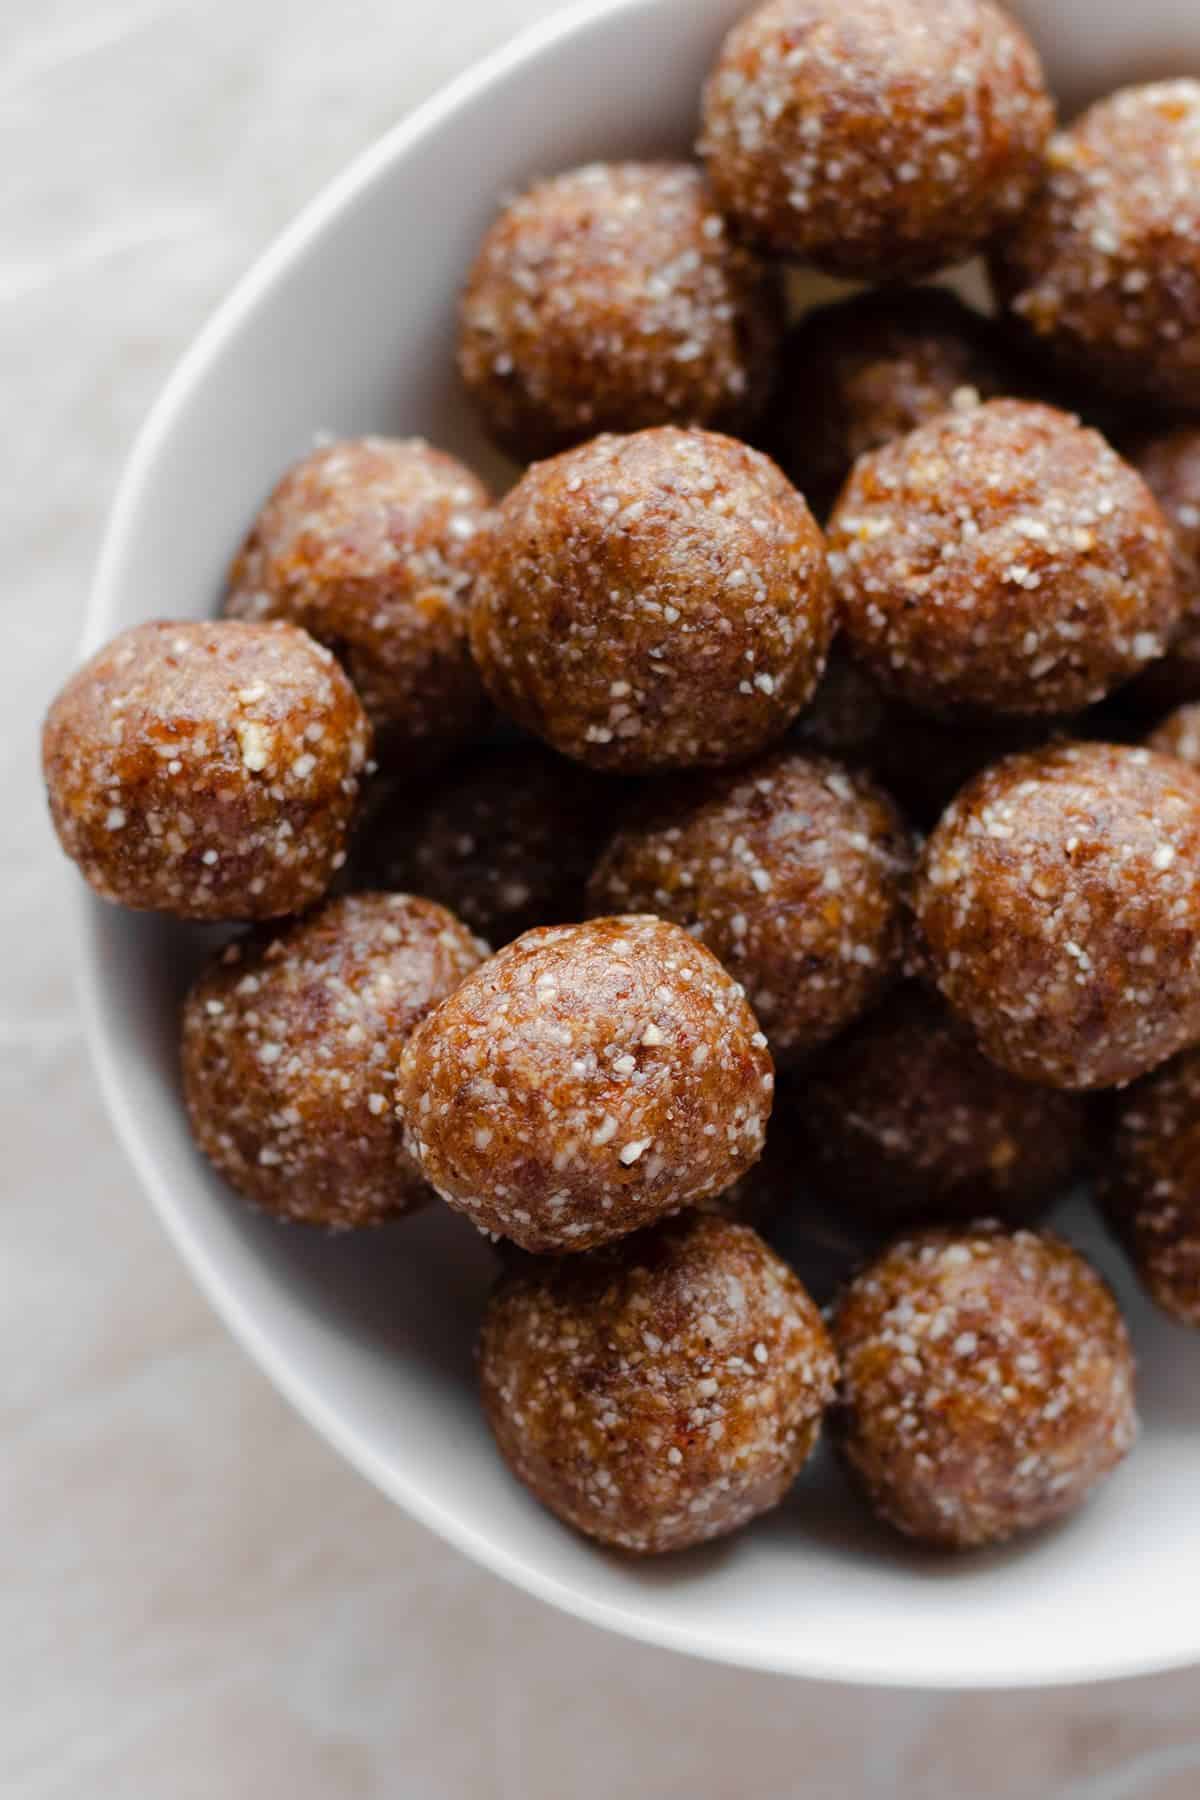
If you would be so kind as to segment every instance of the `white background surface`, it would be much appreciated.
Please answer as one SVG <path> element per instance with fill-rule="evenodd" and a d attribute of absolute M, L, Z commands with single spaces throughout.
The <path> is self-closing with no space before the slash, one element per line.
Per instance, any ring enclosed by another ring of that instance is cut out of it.
<path fill-rule="evenodd" d="M 0 1396 L 5 1428 L 0 1503 L 0 1793 L 15 1800 L 406 1796 L 554 1800 L 561 1795 L 804 1796 L 804 1800 L 1193 1800 L 1200 1787 L 1197 1675 L 1077 1693 L 945 1700 L 822 1689 L 691 1664 L 574 1626 L 473 1569 L 376 1496 L 292 1417 L 207 1314 L 150 1218 L 102 1116 L 81 1044 L 70 982 L 65 871 L 54 857 L 36 783 L 35 729 L 43 703 L 70 663 L 103 514 L 132 433 L 173 360 L 217 299 L 300 203 L 355 150 L 455 71 L 555 0 L 156 0 L 6 0 L 0 12 L 0 377 L 9 422 L 0 449 L 0 526 L 6 633 L 0 664 L 0 771 L 4 800 L 0 1022 Z"/>

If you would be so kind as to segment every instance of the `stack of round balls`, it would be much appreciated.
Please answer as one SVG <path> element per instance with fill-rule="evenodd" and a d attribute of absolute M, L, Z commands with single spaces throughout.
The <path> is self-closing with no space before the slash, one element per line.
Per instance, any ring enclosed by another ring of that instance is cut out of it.
<path fill-rule="evenodd" d="M 698 161 L 598 162 L 544 178 L 500 207 L 463 279 L 457 366 L 484 435 L 521 465 L 497 499 L 461 461 L 413 436 L 347 438 L 304 447 L 247 520 L 218 621 L 138 624 L 96 653 L 51 704 L 43 741 L 49 804 L 63 847 L 104 900 L 240 930 L 203 967 L 182 1007 L 183 1092 L 197 1145 L 232 1189 L 282 1223 L 347 1231 L 395 1222 L 435 1198 L 497 1242 L 504 1268 L 479 1331 L 482 1405 L 503 1457 L 557 1517 L 602 1542 L 642 1554 L 683 1548 L 735 1530 L 782 1500 L 828 1420 L 841 1464 L 883 1521 L 933 1546 L 967 1549 L 1034 1528 L 1080 1505 L 1136 1438 L 1132 1349 L 1113 1296 L 1083 1256 L 1038 1223 L 1100 1152 L 1102 1210 L 1150 1297 L 1181 1322 L 1200 1324 L 1200 436 L 1182 413 L 1200 411 L 1200 82 L 1128 87 L 1061 132 L 1030 40 L 993 0 L 767 0 L 731 30 L 698 100 Z M 789 321 L 783 260 L 875 285 Z M 924 277 L 982 254 L 997 303 L 990 317 Z M 800 1276 L 824 1292 L 838 1288 L 826 1322 Z"/>

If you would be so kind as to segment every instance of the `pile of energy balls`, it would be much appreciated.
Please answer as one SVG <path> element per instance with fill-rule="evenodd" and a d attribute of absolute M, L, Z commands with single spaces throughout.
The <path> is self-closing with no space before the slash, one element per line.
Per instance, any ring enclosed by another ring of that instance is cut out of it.
<path fill-rule="evenodd" d="M 1200 1325 L 1200 428 L 1200 224 L 1200 81 L 1127 87 L 1060 130 L 1032 44 L 991 0 L 769 0 L 729 34 L 704 91 L 698 162 L 600 163 L 541 180 L 505 207 L 483 240 L 460 302 L 459 370 L 485 429 L 525 470 L 499 501 L 456 459 L 415 439 L 326 442 L 286 472 L 249 529 L 218 621 L 145 624 L 120 634 L 66 684 L 45 723 L 44 767 L 60 841 L 98 894 L 127 906 L 245 925 L 196 982 L 182 1010 L 182 1079 L 197 1145 L 245 1201 L 301 1226 L 364 1230 L 439 1198 L 497 1241 L 504 1266 L 478 1338 L 483 1407 L 514 1474 L 561 1519 L 611 1546 L 664 1552 L 729 1533 L 782 1500 L 827 1420 L 847 1473 L 886 1522 L 928 1545 L 974 1547 L 1038 1526 L 1078 1506 L 1135 1441 L 1132 1350 L 1113 1295 L 1081 1254 L 1036 1224 L 1089 1165 L 1101 1205 L 1154 1302 Z M 789 261 L 874 286 L 788 324 L 781 279 Z M 918 280 L 981 253 L 991 274 L 994 317 Z M 803 1281 L 806 1244 L 843 1277 L 824 1317 Z M 759 1230 L 801 1247 L 790 1266 Z"/>

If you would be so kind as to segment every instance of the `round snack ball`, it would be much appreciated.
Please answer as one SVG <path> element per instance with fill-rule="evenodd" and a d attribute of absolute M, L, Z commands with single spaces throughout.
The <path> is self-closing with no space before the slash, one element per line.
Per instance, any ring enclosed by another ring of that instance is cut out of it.
<path fill-rule="evenodd" d="M 560 1519 L 601 1542 L 643 1554 L 677 1550 L 729 1534 L 781 1501 L 810 1454 L 836 1381 L 836 1362 L 820 1314 L 797 1278 L 748 1226 L 692 1214 L 588 1256 L 516 1270 L 501 1280 L 488 1305 L 478 1347 L 484 1409 L 501 1453 L 520 1482 Z"/>
<path fill-rule="evenodd" d="M 487 491 L 463 463 L 417 439 L 366 438 L 327 443 L 286 472 L 260 512 L 231 570 L 225 612 L 242 619 L 288 618 L 334 650 L 349 674 L 376 729 L 381 755 L 405 760 L 437 754 L 470 736 L 486 714 L 484 697 L 466 643 L 466 608 L 471 578 L 471 542 L 491 502 Z"/>
<path fill-rule="evenodd" d="M 1122 1096 L 1118 1111 L 1109 1174 L 1101 1194 L 1108 1217 L 1129 1254 L 1144 1288 L 1159 1307 L 1183 1324 L 1200 1325 L 1200 1051 L 1192 1050 L 1179 1056 Z"/>
<path fill-rule="evenodd" d="M 784 470 L 821 516 L 829 510 L 856 459 L 904 435 L 952 407 L 1022 391 L 1022 377 L 997 339 L 996 326 L 944 287 L 920 286 L 875 290 L 813 310 L 794 327 L 786 342 L 770 425 L 771 444 Z"/>
<path fill-rule="evenodd" d="M 370 727 L 355 693 L 329 652 L 292 624 L 152 622 L 125 630 L 91 658 L 59 692 L 45 719 L 41 752 L 50 808 L 62 847 L 101 898 L 196 920 L 264 919 L 303 910 L 321 898 L 341 866 L 371 742 Z"/>
<path fill-rule="evenodd" d="M 995 247 L 991 275 L 999 298 L 1039 345 L 1065 369 L 1117 395 L 1182 411 L 1200 405 L 1200 80 L 1174 80 L 1123 89 L 1096 104 L 1049 142 L 1043 185 L 1013 231 Z"/>
<path fill-rule="evenodd" d="M 753 420 L 766 396 L 781 329 L 781 298 L 776 277 L 746 249 L 732 241 L 701 170 L 688 163 L 596 163 L 536 184 L 504 210 L 485 238 L 462 299 L 458 359 L 462 377 L 494 441 L 522 462 L 546 456 L 604 430 L 632 430 L 672 422 L 740 428 Z"/>
<path fill-rule="evenodd" d="M 838 275 L 883 282 L 925 274 L 967 258 L 1022 210 L 1035 184 L 1054 115 L 1036 52 L 1021 28 L 989 0 L 769 0 L 735 26 L 724 44 L 704 93 L 702 150 L 720 205 L 747 241 Z"/>
<path fill-rule="evenodd" d="M 418 1206 L 429 1194 L 404 1148 L 391 1094 L 402 1044 L 418 1021 L 478 965 L 487 951 L 450 912 L 429 901 L 398 894 L 362 894 L 333 900 L 277 935 L 228 947 L 195 982 L 184 1005 L 182 1051 L 185 1100 L 196 1141 L 217 1169 L 245 1199 L 284 1219 L 341 1228 L 374 1224 Z"/>
<path fill-rule="evenodd" d="M 481 548 L 470 637 L 484 680 L 498 704 L 522 725 L 562 752 L 601 769 L 635 772 L 742 761 L 781 735 L 815 690 L 833 632 L 833 608 L 822 537 L 802 499 L 768 458 L 719 434 L 666 427 L 625 436 L 605 436 L 530 469 L 499 506 Z"/>
<path fill-rule="evenodd" d="M 1163 658 L 1149 667 L 1137 680 L 1132 697 L 1145 708 L 1160 709 L 1200 701 L 1200 427 L 1182 426 L 1139 441 L 1129 450 L 1129 459 L 1142 475 L 1161 506 L 1170 531 L 1176 579 L 1184 614 Z"/>
<path fill-rule="evenodd" d="M 843 1208 L 883 1231 L 902 1224 L 996 1217 L 1011 1223 L 1031 1223 L 1063 1192 L 1080 1167 L 1085 1148 L 1086 1116 L 1081 1097 L 1019 1080 L 980 1054 L 969 1030 L 934 996 L 914 984 L 902 988 L 828 1050 L 809 1073 L 790 1106 L 799 1139 L 797 1163 L 833 1208 Z"/>
<path fill-rule="evenodd" d="M 594 774 L 535 745 L 478 748 L 449 771 L 424 800 L 415 802 L 407 784 L 395 790 L 361 836 L 356 858 L 370 885 L 427 894 L 446 905 L 496 948 L 535 926 L 580 919 L 585 913 L 584 886 L 626 789 L 622 782 Z"/>
<path fill-rule="evenodd" d="M 738 986 L 710 953 L 677 927 L 654 917 L 631 917 L 534 930 L 507 947 L 465 982 L 410 1038 L 400 1062 L 398 1097 L 408 1128 L 407 1140 L 431 1186 L 484 1230 L 506 1235 L 531 1252 L 583 1250 L 625 1234 L 730 1186 L 761 1155 L 772 1098 L 773 1071 L 765 1040 Z"/>
<path fill-rule="evenodd" d="M 1156 752 L 1177 758 L 1200 770 L 1200 703 L 1180 707 L 1166 717 L 1146 741 L 1149 748 Z"/>
<path fill-rule="evenodd" d="M 929 840 L 915 886 L 915 915 L 930 963 L 944 995 L 973 1028 L 985 1053 L 1015 1074 L 1056 1087 L 1087 1089 L 1125 1084 L 1200 1037 L 1200 775 L 1179 761 L 1144 750 L 1100 743 L 1067 743 L 1008 758 L 974 780 L 952 804 Z"/>
<path fill-rule="evenodd" d="M 893 976 L 901 959 L 905 921 L 904 892 L 912 861 L 912 840 L 893 804 L 870 779 L 827 759 L 784 750 L 735 772 L 682 781 L 653 800 L 647 816 L 617 833 L 589 882 L 589 902 L 594 912 L 649 911 L 673 920 L 709 947 L 746 991 L 777 1058 L 794 1058 L 826 1042 L 866 1008 Z"/>
<path fill-rule="evenodd" d="M 1108 1286 L 1084 1258 L 1054 1236 L 985 1225 L 961 1231 L 931 1230 L 897 1242 L 850 1283 L 836 1307 L 831 1328 L 841 1364 L 841 1404 L 833 1420 L 843 1461 L 880 1516 L 899 1531 L 941 1549 L 964 1549 L 995 1543 L 1073 1512 L 1127 1453 L 1137 1437 L 1133 1358 L 1122 1317 Z"/>

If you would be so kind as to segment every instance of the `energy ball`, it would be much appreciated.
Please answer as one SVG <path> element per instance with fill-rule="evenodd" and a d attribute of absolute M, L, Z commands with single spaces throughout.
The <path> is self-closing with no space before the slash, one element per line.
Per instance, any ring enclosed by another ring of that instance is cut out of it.
<path fill-rule="evenodd" d="M 782 1501 L 811 1452 L 836 1381 L 836 1361 L 820 1314 L 797 1278 L 751 1229 L 722 1219 L 690 1215 L 593 1254 L 514 1271 L 501 1280 L 487 1308 L 480 1336 L 479 1363 L 484 1410 L 501 1452 L 517 1479 L 564 1522 L 607 1544 L 642 1554 L 679 1550 L 728 1534 Z"/>
<path fill-rule="evenodd" d="M 786 342 L 770 427 L 771 445 L 786 473 L 822 517 L 830 508 L 856 459 L 903 436 L 950 408 L 1022 391 L 1022 376 L 997 340 L 996 326 L 945 288 L 920 286 L 872 291 L 813 310 L 794 327 Z"/>
<path fill-rule="evenodd" d="M 1052 407 L 997 399 L 965 411 L 945 414 L 900 440 L 859 459 L 829 523 L 830 563 L 849 647 L 887 691 L 922 710 L 991 716 L 1062 714 L 1084 709 L 1163 654 L 1180 612 L 1166 523 L 1145 482 L 1095 433 Z"/>
<path fill-rule="evenodd" d="M 358 859 L 371 885 L 423 893 L 444 903 L 496 948 L 535 926 L 581 919 L 585 911 L 585 884 L 626 790 L 622 781 L 599 776 L 537 746 L 483 747 L 452 768 L 423 801 L 415 801 L 407 785 L 391 795 L 364 834 Z"/>
<path fill-rule="evenodd" d="M 417 1022 L 479 964 L 486 950 L 445 908 L 404 895 L 366 894 L 336 899 L 273 937 L 231 946 L 212 963 L 190 990 L 183 1013 L 182 1057 L 185 1099 L 197 1144 L 242 1197 L 285 1220 L 342 1228 L 370 1225 L 413 1209 L 429 1195 L 406 1151 L 393 1103 L 395 1072 L 403 1043 Z"/>
<path fill-rule="evenodd" d="M 485 699 L 466 644 L 466 611 L 471 579 L 471 543 L 490 504 L 488 492 L 465 465 L 421 441 L 372 437 L 331 443 L 313 451 L 288 471 L 265 503 L 232 567 L 224 610 L 231 617 L 255 620 L 283 618 L 302 626 L 339 656 L 374 724 L 381 755 L 405 764 L 427 760 L 470 737 L 485 716 Z"/>
<path fill-rule="evenodd" d="M 778 1059 L 795 1058 L 826 1042 L 864 1010 L 893 977 L 902 956 L 905 921 L 905 888 L 912 861 L 912 840 L 893 804 L 870 779 L 830 760 L 784 750 L 734 773 L 686 779 L 654 800 L 646 816 L 617 833 L 588 883 L 590 907 L 597 913 L 648 912 L 673 920 L 709 947 L 745 990 Z"/>
<path fill-rule="evenodd" d="M 838 1446 L 848 1470 L 881 1518 L 906 1535 L 942 1549 L 968 1549 L 1001 1541 L 1074 1512 L 1131 1448 L 1137 1435 L 1133 1358 L 1123 1320 L 1109 1288 L 1083 1257 L 1054 1236 L 984 1226 L 965 1231 L 931 1230 L 898 1242 L 851 1282 L 839 1302 L 831 1325 L 842 1371 L 841 1405 L 835 1417 Z"/>
<path fill-rule="evenodd" d="M 1130 1256 L 1144 1289 L 1161 1309 L 1185 1325 L 1200 1326 L 1200 1051 L 1190 1050 L 1150 1076 L 1120 1099 L 1108 1178 L 1102 1195 L 1107 1215 Z"/>
<path fill-rule="evenodd" d="M 605 430 L 632 430 L 667 423 L 710 425 L 736 430 L 750 423 L 766 398 L 783 321 L 778 279 L 749 251 L 732 240 L 702 172 L 688 163 L 596 163 L 537 184 L 505 209 L 484 240 L 462 299 L 458 358 L 461 375 L 491 437 L 520 462 L 546 456 Z"/>
<path fill-rule="evenodd" d="M 1048 144 L 1043 184 L 1012 232 L 995 247 L 991 272 L 998 297 L 1037 344 L 1063 368 L 1119 396 L 1185 411 L 1200 404 L 1200 81 L 1174 80 L 1127 88 L 1095 104 Z"/>
<path fill-rule="evenodd" d="M 89 660 L 68 682 L 49 708 L 43 731 L 43 767 L 52 817 L 63 848 L 102 899 L 195 920 L 265 919 L 303 910 L 322 897 L 342 863 L 371 743 L 371 729 L 354 690 L 329 652 L 292 624 L 150 622 L 124 631 Z"/>
<path fill-rule="evenodd" d="M 719 203 L 745 240 L 777 255 L 795 257 L 835 275 L 884 282 L 926 274 L 967 258 L 1019 214 L 1035 186 L 1054 115 L 1036 52 L 1018 24 L 987 0 L 769 0 L 733 27 L 705 89 L 701 148 Z"/>
<path fill-rule="evenodd" d="M 1178 758 L 1200 771 L 1200 703 L 1179 707 L 1160 724 L 1146 741 L 1150 750 Z"/>
<path fill-rule="evenodd" d="M 831 1047 L 809 1072 L 788 1110 L 797 1127 L 799 1165 L 832 1208 L 843 1209 L 882 1231 L 904 1225 L 991 1217 L 1014 1224 L 1033 1222 L 1063 1192 L 1079 1169 L 1085 1151 L 1086 1117 L 1081 1097 L 1019 1080 L 980 1054 L 970 1031 L 939 1000 L 914 984 L 900 990 Z"/>
<path fill-rule="evenodd" d="M 718 433 L 665 427 L 625 436 L 608 435 L 531 468 L 499 506 L 481 547 L 471 618 L 471 645 L 493 699 L 521 725 L 562 752 L 600 769 L 633 773 L 744 760 L 782 734 L 816 689 L 833 631 L 833 607 L 822 537 L 802 499 L 768 458 Z"/>
<path fill-rule="evenodd" d="M 535 930 L 524 935 L 477 971 L 412 1034 L 400 1061 L 398 1096 L 411 1149 L 431 1186 L 484 1230 L 504 1235 L 533 1252 L 580 1251 L 616 1238 L 729 1187 L 762 1153 L 774 1077 L 765 1039 L 739 988 L 711 954 L 675 925 L 652 917 L 631 917 Z"/>
<path fill-rule="evenodd" d="M 1161 506 L 1171 534 L 1175 576 L 1184 613 L 1162 660 L 1151 665 L 1137 680 L 1132 696 L 1145 708 L 1162 709 L 1200 701 L 1200 428 L 1183 426 L 1138 441 L 1129 451 L 1129 459 L 1142 475 Z"/>
<path fill-rule="evenodd" d="M 1019 1076 L 1056 1087 L 1086 1089 L 1124 1085 L 1200 1038 L 1200 774 L 1181 762 L 1143 749 L 1100 743 L 1065 743 L 1007 759 L 979 776 L 951 805 L 928 842 L 915 887 L 915 916 L 938 987 L 976 1034 L 986 1055 Z"/>

